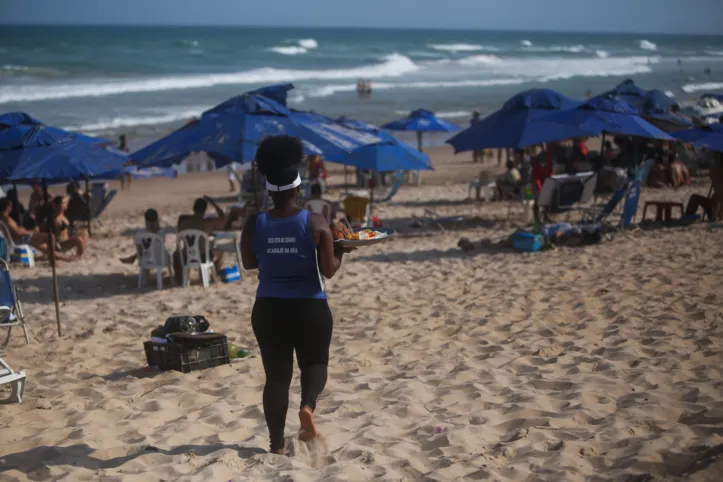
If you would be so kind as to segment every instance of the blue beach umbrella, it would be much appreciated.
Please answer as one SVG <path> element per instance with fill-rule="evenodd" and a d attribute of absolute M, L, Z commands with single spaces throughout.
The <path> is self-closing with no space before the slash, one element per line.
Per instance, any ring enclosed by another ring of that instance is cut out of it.
<path fill-rule="evenodd" d="M 572 128 L 582 128 L 589 131 L 594 135 L 599 135 L 604 133 L 666 140 L 675 140 L 672 136 L 652 124 L 641 117 L 636 109 L 626 102 L 618 100 L 597 97 L 575 108 L 547 114 L 544 118 L 545 121 L 555 123 Z"/>
<path fill-rule="evenodd" d="M 590 131 L 579 127 L 571 127 L 544 120 L 545 116 L 552 112 L 573 108 L 580 105 L 579 101 L 549 89 L 531 89 L 517 94 L 509 99 L 502 108 L 469 127 L 447 141 L 455 148 L 455 153 L 492 148 L 521 148 L 578 137 L 593 135 Z"/>
<path fill-rule="evenodd" d="M 634 83 L 631 79 L 627 79 L 614 88 L 599 95 L 590 100 L 591 102 L 600 99 L 608 99 L 626 102 L 642 117 L 658 127 L 671 131 L 675 131 L 692 126 L 692 121 L 671 111 L 677 102 L 658 89 L 646 90 Z"/>
<path fill-rule="evenodd" d="M 21 182 L 33 182 L 38 179 L 43 180 L 48 184 L 89 179 L 113 170 L 121 169 L 128 161 L 126 157 L 87 143 L 72 137 L 65 137 L 52 144 L 0 151 L 0 165 L 12 164 L 16 166 L 6 178 L 12 181 Z"/>
<path fill-rule="evenodd" d="M 364 122 L 343 118 L 337 120 L 348 128 L 370 133 L 381 138 L 382 142 L 372 144 L 358 148 L 351 153 L 337 158 L 330 158 L 329 160 L 336 163 L 379 172 L 388 172 L 410 170 L 431 170 L 432 168 L 429 156 L 401 142 L 391 135 L 370 124 Z"/>
<path fill-rule="evenodd" d="M 682 141 L 693 144 L 699 147 L 723 153 L 723 124 L 714 124 L 694 129 L 687 130 L 674 133 L 674 136 Z"/>
<path fill-rule="evenodd" d="M 346 128 L 320 114 L 290 110 L 278 101 L 290 86 L 273 86 L 266 89 L 247 93 L 230 99 L 204 112 L 201 117 L 163 138 L 130 155 L 134 162 L 147 166 L 169 167 L 180 162 L 193 152 L 205 152 L 216 162 L 217 168 L 233 162 L 242 164 L 253 160 L 259 143 L 265 138 L 272 135 L 290 135 L 300 138 L 304 143 L 307 153 L 322 153 L 326 158 L 336 157 L 350 152 L 359 147 L 381 141 L 375 136 Z M 277 100 L 258 94 L 265 91 L 271 92 Z"/>
<path fill-rule="evenodd" d="M 436 117 L 432 111 L 424 109 L 418 109 L 411 112 L 407 117 L 390 122 L 382 126 L 383 129 L 398 131 L 409 131 L 417 133 L 418 146 L 418 150 L 422 152 L 422 136 L 424 132 L 454 132 L 460 129 L 457 125 L 440 118 Z"/>

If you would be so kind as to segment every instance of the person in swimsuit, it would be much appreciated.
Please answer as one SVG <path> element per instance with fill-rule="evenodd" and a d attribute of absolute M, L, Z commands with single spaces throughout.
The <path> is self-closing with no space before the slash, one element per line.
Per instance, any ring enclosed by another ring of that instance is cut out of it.
<path fill-rule="evenodd" d="M 241 239 L 242 262 L 246 270 L 258 269 L 259 284 L 251 317 L 253 330 L 258 342 L 266 379 L 263 394 L 263 408 L 269 431 L 271 453 L 284 454 L 284 428 L 289 399 L 289 388 L 292 380 L 294 351 L 301 372 L 300 441 L 310 441 L 318 435 L 313 416 L 317 400 L 326 383 L 333 321 L 327 300 L 324 278 L 331 279 L 341 266 L 343 254 L 348 251 L 335 244 L 329 225 L 323 217 L 298 207 L 301 179 L 296 167 L 303 158 L 304 152 L 303 146 L 297 138 L 286 136 L 270 136 L 261 143 L 256 154 L 256 162 L 261 173 L 267 177 L 266 185 L 275 206 L 270 211 L 251 215 L 247 220 Z"/>
<path fill-rule="evenodd" d="M 71 236 L 69 233 L 70 223 L 66 215 L 68 207 L 68 200 L 66 197 L 58 196 L 53 199 L 52 204 L 53 210 L 52 227 L 56 240 L 56 249 L 62 253 L 66 253 L 75 249 L 75 255 L 70 257 L 64 256 L 70 260 L 82 256 L 87 246 L 88 241 L 88 237 L 86 233 L 79 233 Z"/>

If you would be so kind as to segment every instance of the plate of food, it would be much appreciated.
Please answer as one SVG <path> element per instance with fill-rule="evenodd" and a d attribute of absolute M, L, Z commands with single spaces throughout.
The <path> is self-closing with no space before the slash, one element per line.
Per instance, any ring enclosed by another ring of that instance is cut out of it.
<path fill-rule="evenodd" d="M 345 247 L 356 247 L 367 246 L 381 243 L 389 240 L 395 234 L 395 230 L 376 228 L 364 228 L 356 230 L 351 228 L 345 224 L 340 222 L 336 222 L 331 225 L 332 233 L 334 237 L 334 242 L 340 244 Z"/>

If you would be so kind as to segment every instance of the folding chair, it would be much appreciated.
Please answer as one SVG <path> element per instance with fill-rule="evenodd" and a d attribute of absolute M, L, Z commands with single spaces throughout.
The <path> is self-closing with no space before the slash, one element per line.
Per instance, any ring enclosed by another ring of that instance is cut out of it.
<path fill-rule="evenodd" d="M 546 179 L 540 192 L 537 203 L 540 208 L 545 210 L 546 214 L 553 214 L 568 213 L 574 209 L 577 209 L 577 205 L 586 203 L 592 200 L 597 181 L 597 174 L 593 172 L 586 172 L 573 175 L 555 175 Z"/>
<path fill-rule="evenodd" d="M 30 341 L 28 331 L 24 321 L 24 316 L 21 304 L 18 298 L 17 290 L 12 281 L 8 265 L 4 260 L 0 259 L 0 328 L 8 328 L 8 333 L 4 345 L 6 346 L 9 342 L 11 332 L 13 327 L 18 326 L 22 327 L 27 345 Z"/>
<path fill-rule="evenodd" d="M 10 396 L 6 399 L 0 400 L 0 404 L 17 403 L 21 403 L 24 395 L 26 376 L 24 371 L 16 372 L 0 357 L 0 385 L 11 384 L 12 391 Z"/>

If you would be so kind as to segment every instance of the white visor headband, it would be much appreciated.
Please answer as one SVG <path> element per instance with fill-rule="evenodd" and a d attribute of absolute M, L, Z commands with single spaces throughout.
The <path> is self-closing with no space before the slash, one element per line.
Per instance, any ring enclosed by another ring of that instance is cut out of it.
<path fill-rule="evenodd" d="M 291 190 L 296 188 L 301 185 L 301 179 L 298 173 L 296 179 L 290 184 L 279 186 L 272 184 L 267 180 L 266 185 L 267 190 L 275 192 L 279 192 Z"/>

